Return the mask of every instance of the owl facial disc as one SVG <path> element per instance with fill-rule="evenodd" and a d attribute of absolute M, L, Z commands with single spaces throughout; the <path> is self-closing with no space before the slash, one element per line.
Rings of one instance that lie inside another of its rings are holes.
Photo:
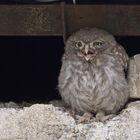
<path fill-rule="evenodd" d="M 86 61 L 92 61 L 90 60 L 94 59 L 94 57 L 95 57 L 97 53 L 95 48 L 90 48 L 89 45 L 85 45 L 85 46 L 81 51 L 82 56 L 83 56 Z"/>

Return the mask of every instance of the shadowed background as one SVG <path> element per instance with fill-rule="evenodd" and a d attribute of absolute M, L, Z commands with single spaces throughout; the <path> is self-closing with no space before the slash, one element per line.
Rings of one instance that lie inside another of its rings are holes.
<path fill-rule="evenodd" d="M 62 37 L 0 37 L 0 67 L 1 65 L 0 74 L 0 101 L 8 101 L 12 100 L 17 102 L 18 101 L 38 101 L 36 102 L 47 101 L 59 98 L 57 87 L 57 80 L 61 65 L 61 57 L 64 50 L 64 46 L 63 42 Z M 140 52 L 140 37 L 116 37 L 117 41 L 122 44 L 130 56 Z"/>
<path fill-rule="evenodd" d="M 55 36 L 53 37 L 49 37 L 41 36 L 43 37 L 35 36 L 34 37 L 28 36 L 17 37 L 7 36 L 0 36 L 0 101 L 14 101 L 18 102 L 25 101 L 35 101 L 40 102 L 47 101 L 60 98 L 57 88 L 58 81 L 58 77 L 61 65 L 61 58 L 64 50 L 64 46 L 62 37 Z M 122 44 L 130 56 L 132 56 L 135 54 L 140 53 L 140 37 L 130 37 L 132 36 L 126 37 L 117 37 L 116 38 L 119 43 Z M 139 4 L 140 2 L 136 0 L 107 0 L 109 1 L 101 0 L 95 0 L 94 2 L 91 0 L 76 0 L 80 4 L 90 4 L 88 3 L 99 4 Z M 35 0 L 1 0 L 0 3 L 3 4 L 13 4 L 18 3 L 20 4 L 25 3 L 35 3 Z M 72 1 L 66 0 L 67 3 L 72 3 Z"/>

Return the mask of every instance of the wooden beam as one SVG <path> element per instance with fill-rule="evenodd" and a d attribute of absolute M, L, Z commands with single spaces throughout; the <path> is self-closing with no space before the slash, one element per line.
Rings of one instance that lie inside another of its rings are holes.
<path fill-rule="evenodd" d="M 115 35 L 124 36 L 139 36 L 140 34 L 140 4 L 139 6 L 133 5 L 134 6 L 128 5 L 130 6 L 124 5 L 83 5 L 79 6 L 67 6 L 67 13 L 66 11 L 67 17 L 67 25 L 68 33 L 70 33 L 80 28 L 82 28 L 86 26 L 93 27 L 95 26 L 96 27 L 102 28 L 109 31 L 110 32 Z"/>
<path fill-rule="evenodd" d="M 62 15 L 62 6 L 58 4 L 56 5 L 0 5 L 0 35 L 44 35 L 48 36 L 57 35 L 63 35 L 63 25 L 66 25 L 66 30 L 67 34 L 70 34 L 78 29 L 88 26 L 89 27 L 97 27 L 102 28 L 109 31 L 110 32 L 115 35 L 124 36 L 140 36 L 140 5 L 65 5 L 65 18 Z M 65 19 L 66 20 L 64 22 L 63 19 Z"/>
<path fill-rule="evenodd" d="M 0 5 L 0 35 L 51 35 L 62 35 L 61 13 L 61 9 L 59 5 Z"/>

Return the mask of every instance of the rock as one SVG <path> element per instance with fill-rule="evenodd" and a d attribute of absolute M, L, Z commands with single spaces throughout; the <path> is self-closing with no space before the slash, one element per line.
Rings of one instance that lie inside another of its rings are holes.
<path fill-rule="evenodd" d="M 5 103 L 5 108 L 19 108 L 19 105 L 13 102 L 13 101 L 9 101 L 11 102 Z"/>
<path fill-rule="evenodd" d="M 4 103 L 0 102 L 0 108 L 4 108 Z"/>
<path fill-rule="evenodd" d="M 64 111 L 60 109 L 62 107 L 55 107 L 52 105 L 35 104 L 30 107 L 20 108 L 1 108 L 0 111 L 0 140 L 108 140 L 139 140 L 140 136 L 140 101 L 136 101 L 138 102 L 133 102 L 128 105 L 126 109 L 125 109 L 118 115 L 111 120 L 110 120 L 105 123 L 92 121 L 89 123 L 81 124 L 77 124 L 67 111 Z"/>
<path fill-rule="evenodd" d="M 12 101 L 4 103 L 0 102 L 0 108 L 20 108 L 18 107 L 20 106 Z"/>
<path fill-rule="evenodd" d="M 129 72 L 128 76 L 130 91 L 130 98 L 139 98 L 140 100 L 140 54 L 135 55 L 134 57 L 130 58 L 129 68 Z"/>
<path fill-rule="evenodd" d="M 18 103 L 19 107 L 23 108 L 24 107 L 28 107 L 34 104 L 34 103 L 22 101 L 21 103 Z"/>
<path fill-rule="evenodd" d="M 63 134 L 64 130 L 72 125 L 74 126 L 75 121 L 74 120 L 74 119 L 70 117 L 68 113 L 60 111 L 59 110 L 57 107 L 55 108 L 51 105 L 42 105 L 37 104 L 30 107 L 16 109 L 12 108 L 1 108 L 0 111 L 0 140 L 48 140 L 54 140 L 59 138 Z"/>
<path fill-rule="evenodd" d="M 65 101 L 59 100 L 53 100 L 49 102 L 49 104 L 53 104 L 51 105 L 58 107 L 63 107 L 67 105 L 63 102 Z"/>
<path fill-rule="evenodd" d="M 0 108 L 19 108 L 28 107 L 32 105 L 34 104 L 32 103 L 24 102 L 24 101 L 21 103 L 16 103 L 12 101 L 8 102 L 0 102 Z"/>

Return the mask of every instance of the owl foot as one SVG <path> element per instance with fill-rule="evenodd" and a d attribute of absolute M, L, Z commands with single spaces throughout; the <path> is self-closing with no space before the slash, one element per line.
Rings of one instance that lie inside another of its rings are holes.
<path fill-rule="evenodd" d="M 103 112 L 98 112 L 96 115 L 96 121 L 100 122 L 98 121 L 103 122 L 104 122 L 108 120 L 113 118 L 115 115 L 113 114 L 109 115 L 105 115 L 105 113 Z"/>
<path fill-rule="evenodd" d="M 71 108 L 69 112 L 71 116 L 75 119 L 76 119 L 76 111 L 75 110 L 71 110 Z"/>
<path fill-rule="evenodd" d="M 91 113 L 87 113 L 87 112 L 82 115 L 84 116 L 82 116 L 78 119 L 78 123 L 89 122 L 92 116 L 92 114 Z"/>

